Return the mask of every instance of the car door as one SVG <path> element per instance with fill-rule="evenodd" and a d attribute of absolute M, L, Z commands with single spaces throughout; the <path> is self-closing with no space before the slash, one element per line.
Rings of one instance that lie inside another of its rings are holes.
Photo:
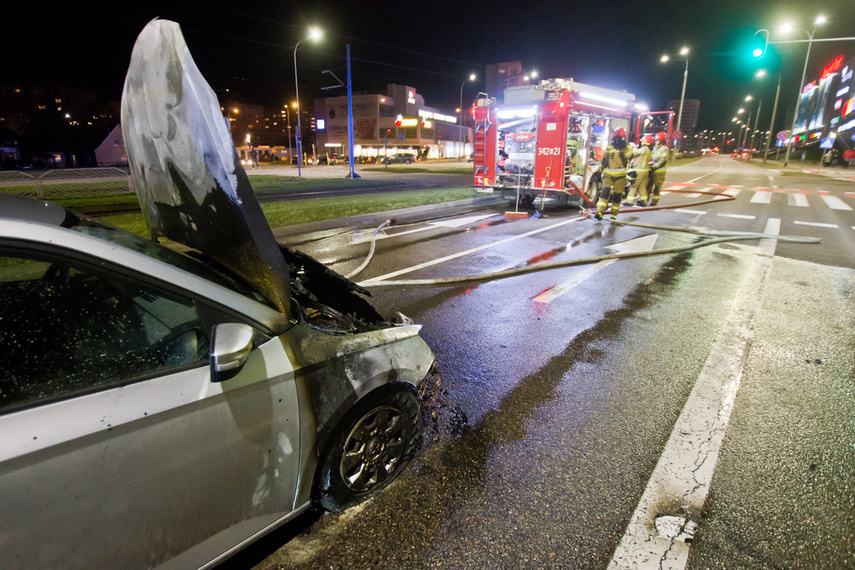
<path fill-rule="evenodd" d="M 262 337 L 237 376 L 221 383 L 211 383 L 208 361 L 210 326 L 226 319 L 212 306 L 143 275 L 120 275 L 101 263 L 65 259 L 52 253 L 4 249 L 0 246 L 0 445 L 0 568 L 146 568 L 177 560 L 184 567 L 201 565 L 293 511 L 299 464 L 299 417 L 293 368 L 278 338 Z"/>

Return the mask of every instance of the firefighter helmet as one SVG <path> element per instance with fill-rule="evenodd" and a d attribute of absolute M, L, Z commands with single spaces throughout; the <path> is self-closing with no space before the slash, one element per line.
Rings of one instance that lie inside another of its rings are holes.
<path fill-rule="evenodd" d="M 615 130 L 613 136 L 616 137 L 626 138 L 626 131 L 623 127 L 619 127 L 619 128 Z"/>
<path fill-rule="evenodd" d="M 650 145 L 654 145 L 654 140 L 653 136 L 649 135 L 644 135 L 641 140 L 642 144 Z"/>
<path fill-rule="evenodd" d="M 656 141 L 659 142 L 665 142 L 667 138 L 667 136 L 665 132 L 658 132 L 656 135 Z"/>

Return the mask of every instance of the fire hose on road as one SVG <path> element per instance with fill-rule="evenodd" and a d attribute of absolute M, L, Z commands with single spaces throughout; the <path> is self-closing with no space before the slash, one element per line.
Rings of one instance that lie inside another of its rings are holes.
<path fill-rule="evenodd" d="M 502 279 L 542 271 L 598 263 L 603 261 L 675 254 L 712 245 L 729 242 L 768 239 L 791 243 L 815 244 L 821 242 L 820 238 L 797 236 L 785 236 L 746 232 L 726 232 L 701 228 L 662 226 L 615 220 L 608 220 L 609 223 L 668 231 L 673 231 L 711 237 L 702 241 L 683 246 L 636 252 L 627 252 L 553 262 L 473 275 L 443 278 L 395 280 L 359 282 L 360 286 L 366 288 L 395 287 L 428 287 L 445 286 Z M 357 274 L 368 264 L 373 254 L 377 233 L 388 225 L 388 220 L 375 230 L 369 254 L 363 264 L 348 276 Z M 583 216 L 588 217 L 586 211 Z"/>

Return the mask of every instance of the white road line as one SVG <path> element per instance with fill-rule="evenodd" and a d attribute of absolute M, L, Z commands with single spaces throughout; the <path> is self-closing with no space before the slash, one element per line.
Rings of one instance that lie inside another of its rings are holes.
<path fill-rule="evenodd" d="M 720 200 L 729 199 L 726 197 L 735 198 L 741 191 L 741 190 L 732 186 L 731 188 L 723 190 L 722 193 L 726 196 L 718 196 L 713 199 Z"/>
<path fill-rule="evenodd" d="M 766 204 L 770 204 L 772 195 L 772 193 L 767 191 L 755 191 L 754 195 L 750 201 L 751 203 Z"/>
<path fill-rule="evenodd" d="M 754 220 L 755 216 L 751 215 L 733 214 L 719 213 L 721 214 L 717 214 L 717 216 L 737 219 Z"/>
<path fill-rule="evenodd" d="M 826 228 L 837 229 L 840 227 L 836 224 L 820 223 L 813 222 L 795 221 L 794 220 L 794 224 L 799 225 L 803 225 L 808 226 Z"/>
<path fill-rule="evenodd" d="M 740 384 L 749 344 L 753 336 L 753 324 L 756 312 L 761 305 L 762 293 L 776 246 L 776 239 L 761 240 L 758 253 L 746 272 L 716 341 L 675 426 L 621 541 L 611 559 L 608 569 L 668 568 L 673 570 L 685 568 L 689 553 L 689 540 L 697 529 L 698 521 L 688 519 L 685 515 L 690 513 L 694 516 L 701 512 L 708 494 L 718 456 Z M 780 230 L 780 219 L 768 219 L 764 234 L 777 235 Z M 673 516 L 673 504 L 682 505 L 684 516 Z"/>
<path fill-rule="evenodd" d="M 700 197 L 706 193 L 707 192 L 711 190 L 711 188 L 709 187 L 704 187 L 697 189 L 697 192 L 692 193 L 685 196 L 687 198 L 696 198 Z"/>
<path fill-rule="evenodd" d="M 547 304 L 570 290 L 577 285 L 618 260 L 614 259 L 601 261 L 578 272 L 570 278 L 533 298 L 533 301 L 544 304 Z M 655 233 L 606 246 L 604 248 L 617 253 L 622 253 L 644 251 L 648 251 L 653 249 L 659 235 Z"/>
<path fill-rule="evenodd" d="M 440 258 L 419 264 L 383 275 L 368 279 L 361 283 L 368 283 L 386 280 L 424 268 L 432 266 L 467 255 L 502 245 L 527 237 L 566 225 L 584 220 L 585 218 L 580 217 L 567 220 L 515 236 L 487 244 Z"/>
<path fill-rule="evenodd" d="M 687 209 L 677 208 L 679 209 L 672 210 L 676 213 L 680 213 L 694 215 L 704 215 L 708 212 L 707 211 L 703 211 Z"/>
<path fill-rule="evenodd" d="M 424 226 L 389 234 L 385 230 L 381 230 L 376 237 L 377 241 L 384 239 L 393 238 L 422 232 L 434 229 L 438 227 L 457 228 L 491 217 L 497 216 L 497 214 L 487 214 L 485 215 L 478 215 L 441 221 L 429 222 Z M 375 229 L 364 229 L 349 235 L 349 244 L 356 245 L 372 241 Z"/>
<path fill-rule="evenodd" d="M 852 211 L 853 209 L 841 199 L 835 196 L 825 195 L 820 195 L 821 198 L 826 204 L 830 209 L 837 210 L 848 211 Z"/>
<path fill-rule="evenodd" d="M 788 206 L 809 207 L 809 204 L 807 198 L 804 194 L 796 193 L 789 193 L 788 196 Z"/>

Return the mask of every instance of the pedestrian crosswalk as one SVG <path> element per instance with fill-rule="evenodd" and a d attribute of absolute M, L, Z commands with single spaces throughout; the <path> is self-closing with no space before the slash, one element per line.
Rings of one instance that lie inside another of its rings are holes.
<path fill-rule="evenodd" d="M 762 205 L 781 204 L 780 200 L 784 200 L 787 206 L 799 208 L 807 208 L 823 205 L 830 209 L 838 211 L 855 211 L 855 192 L 844 192 L 842 197 L 833 195 L 827 191 L 812 191 L 797 189 L 768 188 L 764 187 L 745 188 L 741 186 L 727 186 L 723 185 L 695 186 L 691 184 L 682 183 L 669 185 L 662 190 L 661 195 L 673 194 L 672 199 L 684 199 L 689 202 L 694 199 L 723 200 L 730 198 L 735 198 L 744 192 L 750 196 L 749 203 Z"/>
<path fill-rule="evenodd" d="M 678 208 L 672 211 L 696 216 L 713 215 L 725 218 L 751 220 L 756 219 L 750 210 L 743 214 L 723 212 L 718 213 L 713 210 L 691 209 L 694 199 L 698 205 L 708 204 L 712 201 L 732 199 L 742 195 L 741 201 L 746 199 L 749 204 L 763 206 L 767 205 L 792 207 L 794 213 L 806 208 L 823 208 L 841 213 L 855 211 L 855 192 L 845 192 L 835 195 L 828 191 L 758 187 L 748 188 L 740 186 L 712 185 L 702 186 L 689 183 L 678 183 L 662 188 L 660 205 L 677 202 L 684 203 L 689 207 Z M 793 224 L 819 228 L 840 229 L 838 224 L 806 221 L 795 219 Z M 672 195 L 668 198 L 664 198 L 668 194 Z M 855 231 L 855 226 L 850 227 Z"/>

